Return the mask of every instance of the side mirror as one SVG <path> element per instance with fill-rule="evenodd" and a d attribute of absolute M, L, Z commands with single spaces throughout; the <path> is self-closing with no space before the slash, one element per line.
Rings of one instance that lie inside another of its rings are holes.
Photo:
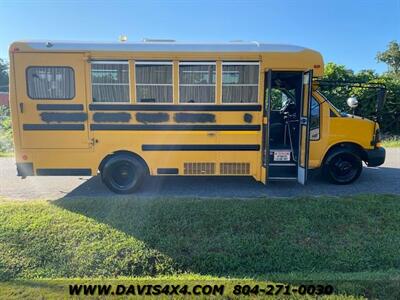
<path fill-rule="evenodd" d="M 351 108 L 353 109 L 357 107 L 358 105 L 358 101 L 356 97 L 351 97 L 347 99 L 347 105 Z"/>

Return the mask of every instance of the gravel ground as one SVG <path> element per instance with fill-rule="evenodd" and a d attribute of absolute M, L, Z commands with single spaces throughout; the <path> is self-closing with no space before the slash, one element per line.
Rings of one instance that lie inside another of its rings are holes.
<path fill-rule="evenodd" d="M 294 182 L 272 182 L 265 186 L 251 178 L 243 177 L 153 177 L 147 180 L 143 187 L 134 195 L 153 196 L 174 196 L 211 197 L 258 197 L 267 196 L 282 197 L 316 195 L 330 195 L 335 196 L 361 194 L 400 194 L 400 148 L 388 148 L 385 165 L 375 168 L 364 168 L 363 172 L 358 181 L 350 185 L 340 186 L 327 183 L 320 178 L 319 174 L 314 174 L 306 186 L 302 186 Z M 16 176 L 14 158 L 0 158 L 0 196 L 19 200 L 40 199 L 54 200 L 66 197 L 87 196 L 116 196 L 103 185 L 99 177 L 29 177 L 24 180 Z"/>

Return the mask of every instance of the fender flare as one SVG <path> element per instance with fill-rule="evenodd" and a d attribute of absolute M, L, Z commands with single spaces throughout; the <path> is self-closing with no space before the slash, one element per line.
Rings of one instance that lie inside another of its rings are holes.
<path fill-rule="evenodd" d="M 367 154 L 363 148 L 359 145 L 354 143 L 348 142 L 342 142 L 331 146 L 326 153 L 322 162 L 321 167 L 323 167 L 330 162 L 331 159 L 335 156 L 341 153 L 350 153 L 358 157 L 362 160 L 365 161 L 367 157 Z"/>

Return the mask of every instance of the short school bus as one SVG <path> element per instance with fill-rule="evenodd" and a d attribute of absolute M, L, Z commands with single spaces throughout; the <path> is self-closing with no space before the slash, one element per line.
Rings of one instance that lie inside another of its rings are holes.
<path fill-rule="evenodd" d="M 147 175 L 230 176 L 251 176 L 264 183 L 273 180 L 296 180 L 302 184 L 306 183 L 308 170 L 322 168 L 324 175 L 332 182 L 342 184 L 353 182 L 360 176 L 363 160 L 369 167 L 384 163 L 385 153 L 379 142 L 379 126 L 374 121 L 341 113 L 318 91 L 312 79 L 323 76 L 323 58 L 318 52 L 298 46 L 253 43 L 187 44 L 171 42 L 107 43 L 14 42 L 10 47 L 10 92 L 17 170 L 18 176 L 91 176 L 100 174 L 104 183 L 112 190 L 119 193 L 128 193 L 136 190 Z"/>

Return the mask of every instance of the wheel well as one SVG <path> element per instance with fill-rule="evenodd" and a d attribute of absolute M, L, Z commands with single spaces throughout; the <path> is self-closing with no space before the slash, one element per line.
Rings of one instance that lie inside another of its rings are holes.
<path fill-rule="evenodd" d="M 143 158 L 137 154 L 133 152 L 125 150 L 119 150 L 107 155 L 108 156 L 104 157 L 99 166 L 98 169 L 100 172 L 101 173 L 104 165 L 110 158 L 116 156 L 120 154 L 127 154 L 132 156 L 139 160 L 143 165 L 148 175 L 149 174 L 150 174 L 149 168 L 147 164 Z"/>
<path fill-rule="evenodd" d="M 344 149 L 348 149 L 353 152 L 357 154 L 361 159 L 365 161 L 367 159 L 367 155 L 363 147 L 355 143 L 349 142 L 344 142 L 333 145 L 329 148 L 324 157 L 324 159 L 322 165 L 323 166 L 328 158 L 332 157 L 334 154 Z"/>

